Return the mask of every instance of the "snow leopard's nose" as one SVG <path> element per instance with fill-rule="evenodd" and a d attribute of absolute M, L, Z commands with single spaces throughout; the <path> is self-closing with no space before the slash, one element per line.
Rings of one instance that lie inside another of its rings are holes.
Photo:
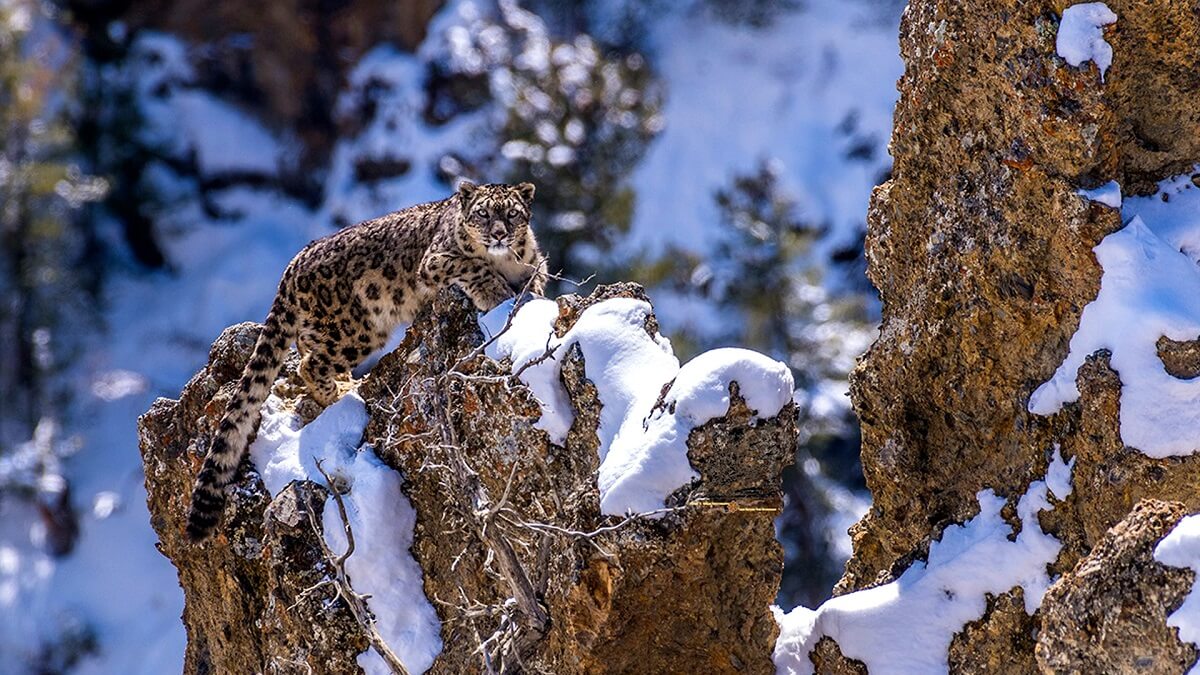
<path fill-rule="evenodd" d="M 506 225 L 500 221 L 494 221 L 491 225 L 489 232 L 490 237 L 494 240 L 499 241 L 503 240 L 507 237 L 508 231 Z"/>

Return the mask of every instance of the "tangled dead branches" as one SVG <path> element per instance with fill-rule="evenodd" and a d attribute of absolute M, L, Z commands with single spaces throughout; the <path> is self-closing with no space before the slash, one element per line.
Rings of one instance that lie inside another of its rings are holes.
<path fill-rule="evenodd" d="M 657 516 L 683 508 L 661 509 L 648 514 L 631 514 L 605 526 L 580 528 L 553 521 L 552 513 L 538 506 L 538 513 L 525 512 L 538 501 L 528 499 L 528 492 L 536 484 L 549 491 L 543 497 L 561 509 L 563 497 L 549 488 L 546 470 L 521 448 L 478 447 L 481 437 L 504 442 L 471 426 L 471 411 L 488 401 L 499 410 L 511 410 L 514 401 L 531 400 L 532 395 L 519 378 L 524 368 L 498 370 L 484 354 L 487 348 L 512 328 L 515 307 L 499 332 L 439 364 L 411 358 L 398 386 L 386 386 L 391 402 L 378 408 L 389 420 L 380 445 L 407 457 L 420 456 L 414 471 L 435 481 L 446 511 L 440 515 L 441 537 L 462 539 L 465 548 L 452 560 L 455 569 L 464 558 L 482 559 L 483 572 L 501 586 L 500 597 L 485 601 L 458 585 L 455 599 L 434 599 L 452 610 L 452 621 L 463 621 L 477 643 L 475 650 L 484 673 L 503 673 L 530 669 L 523 659 L 546 635 L 552 622 L 544 596 L 555 552 L 582 541 L 608 560 L 616 559 L 599 541 L 606 535 L 649 516 Z M 562 486 L 566 493 L 596 490 L 591 471 L 577 477 L 579 484 Z M 478 467 L 505 465 L 506 480 L 482 479 Z M 538 362 L 555 358 L 552 333 Z M 462 433 L 470 434 L 471 442 L 465 443 Z"/>

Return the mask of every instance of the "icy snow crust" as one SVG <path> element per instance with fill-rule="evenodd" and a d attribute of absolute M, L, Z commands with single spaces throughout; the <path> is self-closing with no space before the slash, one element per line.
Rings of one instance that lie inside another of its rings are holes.
<path fill-rule="evenodd" d="M 1013 528 L 999 515 L 1006 501 L 987 488 L 977 493 L 981 513 L 964 524 L 947 527 L 940 540 L 931 544 L 927 562 L 917 562 L 891 583 L 833 598 L 814 610 L 800 606 L 787 613 L 774 609 L 781 631 L 773 657 L 780 675 L 800 675 L 814 672 L 809 654 L 823 636 L 833 637 L 846 657 L 863 661 L 872 675 L 923 675 L 949 672 L 948 651 L 954 635 L 966 624 L 981 617 L 986 609 L 986 594 L 997 595 L 1018 586 L 1023 587 L 1026 611 L 1031 614 L 1037 609 L 1050 582 L 1045 567 L 1056 559 L 1062 543 L 1041 530 L 1037 512 L 1049 509 L 1048 483 L 1060 501 L 1070 492 L 1070 466 L 1063 463 L 1057 449 L 1047 471 L 1047 480 L 1033 482 L 1018 503 L 1017 512 L 1023 526 L 1015 541 L 1009 540 Z"/>
<path fill-rule="evenodd" d="M 1106 71 L 1112 62 L 1113 52 L 1111 46 L 1104 40 L 1103 27 L 1117 21 L 1117 15 L 1102 2 L 1092 2 L 1073 5 L 1064 9 L 1056 40 L 1056 52 L 1069 64 L 1076 67 L 1089 60 L 1094 61 L 1098 67 L 1102 82 Z"/>
<path fill-rule="evenodd" d="M 790 370 L 783 364 L 755 352 L 741 349 L 718 349 L 702 354 L 681 367 L 667 339 L 647 334 L 645 325 L 652 308 L 642 300 L 617 298 L 595 304 L 584 311 L 572 328 L 561 339 L 554 335 L 553 324 L 558 315 L 558 304 L 548 299 L 534 299 L 518 307 L 507 332 L 503 329 L 513 309 L 513 301 L 505 302 L 479 320 L 486 336 L 496 338 L 486 349 L 487 355 L 498 360 L 509 358 L 515 373 L 550 350 L 552 355 L 524 369 L 519 378 L 530 387 L 543 409 L 537 427 L 546 430 L 554 444 L 564 444 L 574 413 L 560 383 L 561 363 L 571 345 L 580 346 L 588 379 L 595 383 L 602 406 L 598 431 L 600 462 L 598 481 L 603 514 L 650 513 L 663 508 L 666 497 L 698 476 L 688 463 L 686 441 L 691 430 L 727 413 L 729 405 L 729 383 L 737 381 L 748 406 L 762 419 L 773 417 L 791 400 L 794 386 Z M 674 381 L 661 406 L 656 407 L 663 385 Z"/>
<path fill-rule="evenodd" d="M 1200 515 L 1191 515 L 1182 519 L 1169 534 L 1160 541 L 1153 552 L 1156 562 L 1173 567 L 1190 568 L 1200 575 Z M 1179 639 L 1200 647 L 1200 601 L 1195 584 L 1182 604 L 1167 619 L 1167 625 L 1179 628 Z M 1192 675 L 1200 674 L 1200 665 L 1195 665 L 1188 671 Z"/>
<path fill-rule="evenodd" d="M 401 475 L 381 462 L 369 445 L 359 445 L 368 420 L 364 402 L 356 393 L 349 393 L 306 426 L 295 414 L 282 410 L 280 399 L 272 395 L 267 401 L 257 439 L 249 451 L 267 489 L 274 496 L 295 479 L 326 483 L 315 462 L 321 461 L 323 470 L 349 490 L 342 496 L 356 544 L 354 553 L 346 560 L 346 570 L 356 591 L 371 596 L 366 603 L 375 615 L 379 633 L 411 672 L 425 672 L 441 651 L 440 624 L 435 611 L 424 594 L 422 571 L 410 553 L 417 513 L 401 490 Z M 338 553 L 346 550 L 347 542 L 335 501 L 327 499 L 323 517 L 324 536 L 331 549 Z M 372 648 L 359 655 L 358 663 L 368 675 L 387 675 L 392 671 Z"/>
<path fill-rule="evenodd" d="M 1085 307 L 1079 326 L 1070 343 L 1069 354 L 1050 380 L 1040 386 L 1030 398 L 1029 411 L 1043 415 L 1054 414 L 1065 404 L 1079 399 L 1075 375 L 1087 356 L 1103 348 L 1111 351 L 1111 363 L 1122 381 L 1120 425 L 1123 442 L 1154 458 L 1192 454 L 1200 448 L 1200 440 L 1194 431 L 1200 424 L 1200 379 L 1184 380 L 1169 375 L 1158 355 L 1156 344 L 1161 335 L 1180 342 L 1200 337 L 1200 194 L 1187 175 L 1164 181 L 1155 195 L 1125 199 L 1122 216 L 1130 219 L 1125 228 L 1106 237 L 1094 250 L 1103 270 L 1100 292 L 1095 300 Z"/>

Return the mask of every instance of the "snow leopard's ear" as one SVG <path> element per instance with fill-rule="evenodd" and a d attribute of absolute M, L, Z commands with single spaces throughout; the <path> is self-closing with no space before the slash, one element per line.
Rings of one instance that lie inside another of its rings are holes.
<path fill-rule="evenodd" d="M 534 184 L 527 182 L 522 182 L 516 186 L 516 190 L 526 205 L 532 204 L 535 192 L 535 188 Z"/>
<path fill-rule="evenodd" d="M 463 180 L 458 184 L 457 193 L 461 201 L 461 205 L 465 208 L 469 205 L 475 194 L 477 189 L 477 185 L 469 180 Z"/>

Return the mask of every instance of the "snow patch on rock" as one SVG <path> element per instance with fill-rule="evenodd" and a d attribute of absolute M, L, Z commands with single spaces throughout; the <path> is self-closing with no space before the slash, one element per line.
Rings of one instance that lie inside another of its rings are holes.
<path fill-rule="evenodd" d="M 645 324 L 653 309 L 646 302 L 628 298 L 614 298 L 588 307 L 569 331 L 560 338 L 554 335 L 553 324 L 558 315 L 558 304 L 548 299 L 534 299 L 518 307 L 507 330 L 503 330 L 513 309 L 513 301 L 506 302 L 482 317 L 479 323 L 487 336 L 496 336 L 485 352 L 495 360 L 510 359 L 513 369 L 539 400 L 543 413 L 536 426 L 548 432 L 553 443 L 563 444 L 574 417 L 570 402 L 560 383 L 561 363 L 571 345 L 578 345 L 583 354 L 587 376 L 595 385 L 603 405 L 598 430 L 600 463 L 598 480 L 603 514 L 647 513 L 663 508 L 664 501 L 672 492 L 698 477 L 688 462 L 686 441 L 691 430 L 727 413 L 729 405 L 729 383 L 738 381 L 742 397 L 761 419 L 773 417 L 791 400 L 794 384 L 788 366 L 760 354 L 742 349 L 716 349 L 701 355 L 681 367 L 666 337 L 646 333 Z M 661 406 L 657 406 L 664 384 L 672 383 Z"/>
<path fill-rule="evenodd" d="M 424 593 L 422 570 L 410 553 L 417 513 L 401 490 L 402 475 L 384 464 L 369 445 L 359 445 L 368 419 L 364 401 L 355 393 L 348 393 L 306 426 L 297 416 L 282 409 L 282 401 L 273 395 L 266 402 L 258 436 L 249 451 L 267 489 L 274 496 L 295 479 L 326 483 L 315 463 L 321 460 L 323 470 L 349 490 L 342 496 L 356 544 L 355 551 L 346 561 L 346 570 L 356 591 L 369 595 L 368 605 L 376 617 L 379 633 L 411 672 L 425 672 L 441 651 L 440 620 Z M 323 514 L 324 536 L 333 552 L 345 551 L 347 543 L 335 500 L 328 499 Z M 369 649 L 358 656 L 358 663 L 368 675 L 384 675 L 392 671 L 374 650 Z"/>
<path fill-rule="evenodd" d="M 1192 171 L 1163 180 L 1158 185 L 1158 190 L 1150 195 L 1125 198 L 1122 214 L 1126 220 L 1138 215 L 1157 236 L 1192 261 L 1200 265 L 1200 192 L 1192 175 L 1200 176 L 1200 165 L 1196 165 Z"/>
<path fill-rule="evenodd" d="M 1073 5 L 1064 9 L 1056 40 L 1056 51 L 1069 65 L 1077 67 L 1089 60 L 1095 62 L 1100 72 L 1101 82 L 1112 61 L 1113 54 L 1112 47 L 1104 40 L 1103 27 L 1116 22 L 1118 17 L 1102 2 L 1093 2 Z"/>
<path fill-rule="evenodd" d="M 1057 558 L 1062 542 L 1042 531 L 1037 513 L 1051 508 L 1047 498 L 1048 484 L 1070 483 L 1070 468 L 1056 452 L 1047 470 L 1047 480 L 1033 482 L 1018 503 L 1017 512 L 1022 524 L 1020 533 L 1011 541 L 1012 527 L 1000 514 L 1007 501 L 988 488 L 977 493 L 981 513 L 964 523 L 946 528 L 940 541 L 931 543 L 927 562 L 917 562 L 891 583 L 833 598 L 814 610 L 800 606 L 787 613 L 774 609 L 781 631 L 773 654 L 778 674 L 797 675 L 814 672 L 809 655 L 820 639 L 827 636 L 835 640 L 844 656 L 864 662 L 872 675 L 920 675 L 949 672 L 947 654 L 954 636 L 968 623 L 984 616 L 987 594 L 997 595 L 1018 586 L 1024 588 L 1025 610 L 1032 615 L 1050 584 L 1045 567 Z"/>
<path fill-rule="evenodd" d="M 1120 184 L 1116 181 L 1112 181 L 1093 189 L 1082 189 L 1077 191 L 1078 194 L 1091 201 L 1099 203 L 1112 208 L 1120 208 L 1122 204 L 1122 192 Z"/>
<path fill-rule="evenodd" d="M 1158 354 L 1157 341 L 1162 336 L 1179 341 L 1195 340 L 1200 334 L 1200 204 L 1200 192 L 1186 175 L 1162 182 L 1156 195 L 1126 199 L 1122 213 L 1130 219 L 1125 228 L 1106 237 L 1094 250 L 1103 270 L 1100 293 L 1084 310 L 1078 329 L 1071 340 L 1069 354 L 1051 379 L 1036 389 L 1029 401 L 1029 411 L 1048 416 L 1079 397 L 1075 374 L 1088 356 L 1103 348 L 1111 352 L 1111 363 L 1122 381 L 1120 424 L 1123 442 L 1154 458 L 1192 454 L 1200 448 L 1200 441 L 1192 431 L 1200 422 L 1200 379 L 1180 379 L 1169 374 Z"/>
<path fill-rule="evenodd" d="M 1173 567 L 1190 568 L 1200 575 L 1200 515 L 1190 515 L 1180 520 L 1170 533 L 1159 542 L 1154 551 L 1154 557 L 1157 562 Z M 1179 639 L 1200 648 L 1200 599 L 1194 586 L 1184 601 L 1167 619 L 1168 625 L 1179 629 Z M 1188 672 L 1193 675 L 1200 673 L 1200 667 L 1194 666 Z"/>
<path fill-rule="evenodd" d="M 1072 480 L 1073 470 L 1076 460 L 1073 456 L 1069 462 L 1063 462 L 1059 445 L 1055 443 L 1053 457 L 1046 474 L 1045 481 L 1051 493 L 1060 501 L 1065 500 L 1073 491 Z"/>

